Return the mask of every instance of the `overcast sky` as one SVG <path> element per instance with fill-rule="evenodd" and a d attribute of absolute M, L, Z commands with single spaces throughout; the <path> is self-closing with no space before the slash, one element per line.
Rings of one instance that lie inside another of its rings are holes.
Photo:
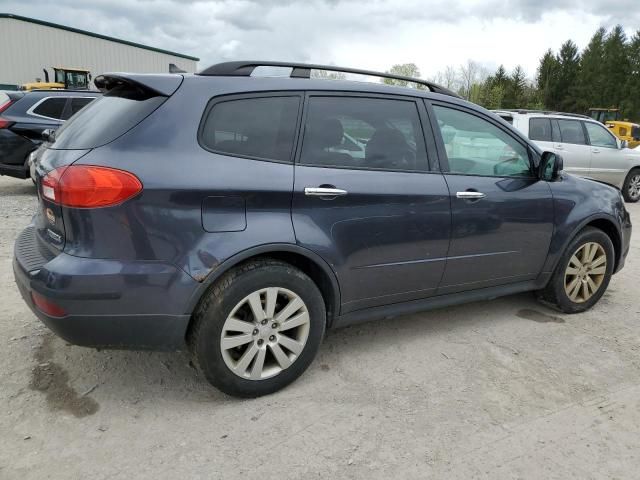
<path fill-rule="evenodd" d="M 333 64 L 384 71 L 395 63 L 415 62 L 426 79 L 450 65 L 459 65 L 473 59 L 491 69 L 502 63 L 509 69 L 521 63 L 530 77 L 534 76 L 539 58 L 547 48 L 557 49 L 565 39 L 572 38 L 582 49 L 597 28 L 621 23 L 629 36 L 640 28 L 640 0 L 439 0 L 427 1 L 405 0 L 83 0 L 1 0 L 0 10 L 62 24 L 199 57 L 201 68 L 220 61 L 232 59 L 291 60 Z"/>

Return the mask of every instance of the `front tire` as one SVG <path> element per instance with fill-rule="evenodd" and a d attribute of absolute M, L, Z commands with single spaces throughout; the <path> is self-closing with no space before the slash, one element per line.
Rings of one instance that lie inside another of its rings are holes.
<path fill-rule="evenodd" d="M 615 260 L 615 251 L 610 238 L 601 230 L 591 227 L 587 227 L 578 233 L 568 246 L 546 287 L 537 293 L 540 300 L 565 313 L 577 313 L 586 311 L 598 302 L 606 290 L 613 272 Z"/>
<path fill-rule="evenodd" d="M 640 199 L 640 169 L 635 168 L 627 176 L 623 185 L 622 193 L 624 198 L 626 202 L 633 203 L 637 203 Z"/>
<path fill-rule="evenodd" d="M 208 381 L 222 391 L 232 396 L 255 397 L 272 393 L 283 388 L 300 376 L 312 362 L 319 348 L 325 331 L 326 315 L 324 300 L 315 283 L 305 273 L 290 265 L 276 260 L 266 259 L 247 263 L 228 272 L 214 286 L 203 300 L 194 316 L 194 324 L 188 339 L 195 363 Z"/>

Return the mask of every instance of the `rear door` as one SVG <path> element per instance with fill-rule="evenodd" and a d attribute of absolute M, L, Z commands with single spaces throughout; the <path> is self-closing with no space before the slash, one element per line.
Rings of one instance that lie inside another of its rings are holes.
<path fill-rule="evenodd" d="M 590 177 L 615 185 L 621 188 L 629 168 L 629 162 L 623 151 L 619 148 L 617 139 L 613 136 L 607 128 L 598 123 L 588 122 L 584 122 L 585 127 L 591 149 L 591 158 Z"/>
<path fill-rule="evenodd" d="M 547 256 L 553 229 L 554 212 L 552 195 L 549 186 L 535 175 L 529 159 L 530 150 L 525 142 L 514 136 L 500 123 L 476 111 L 446 103 L 434 102 L 432 106 L 434 131 L 441 132 L 438 143 L 442 167 L 451 195 L 452 232 L 445 273 L 437 294 L 451 293 L 535 279 L 541 271 Z"/>
<path fill-rule="evenodd" d="M 450 233 L 450 210 L 447 186 L 441 173 L 436 172 L 428 160 L 436 155 L 432 139 L 425 142 L 422 126 L 425 120 L 424 106 L 414 98 L 327 93 L 307 94 L 301 144 L 298 148 L 298 160 L 296 164 L 292 216 L 297 243 L 323 256 L 337 273 L 341 291 L 343 313 L 363 308 L 427 297 L 434 294 L 443 274 Z"/>
<path fill-rule="evenodd" d="M 557 150 L 555 144 L 560 142 L 560 137 L 556 122 L 548 117 L 530 117 L 528 120 L 528 138 L 533 141 L 544 151 L 556 152 Z"/>
<path fill-rule="evenodd" d="M 589 176 L 591 172 L 591 148 L 588 144 L 585 130 L 581 121 L 573 119 L 557 119 L 552 120 L 558 124 L 560 137 L 560 142 L 555 143 L 555 151 L 562 156 L 564 163 L 564 170 L 570 173 L 582 176 Z"/>

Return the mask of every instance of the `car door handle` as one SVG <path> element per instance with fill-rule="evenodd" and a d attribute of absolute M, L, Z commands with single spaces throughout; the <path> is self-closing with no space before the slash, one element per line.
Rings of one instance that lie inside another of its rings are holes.
<path fill-rule="evenodd" d="M 600 153 L 600 150 L 596 148 L 595 148 L 591 150 L 593 151 L 591 152 L 596 153 Z"/>
<path fill-rule="evenodd" d="M 559 144 L 557 144 L 553 147 L 558 150 L 563 150 L 563 145 Z"/>
<path fill-rule="evenodd" d="M 458 192 L 456 193 L 456 197 L 462 199 L 481 199 L 486 197 L 486 194 L 482 193 L 483 192 L 471 191 L 461 191 L 463 192 Z"/>
<path fill-rule="evenodd" d="M 345 190 L 336 188 L 320 187 L 305 187 L 304 192 L 306 196 L 330 197 L 334 197 L 347 195 L 348 192 Z"/>

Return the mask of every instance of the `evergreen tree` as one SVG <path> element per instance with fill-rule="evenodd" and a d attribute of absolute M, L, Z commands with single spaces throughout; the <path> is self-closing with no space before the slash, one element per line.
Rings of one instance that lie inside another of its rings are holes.
<path fill-rule="evenodd" d="M 576 112 L 577 108 L 577 83 L 580 72 L 580 57 L 577 45 L 572 40 L 567 40 L 561 47 L 557 60 L 559 65 L 558 72 L 557 81 L 554 94 L 558 101 L 555 109 L 568 112 Z"/>
<path fill-rule="evenodd" d="M 635 122 L 640 122 L 640 30 L 638 30 L 629 43 L 627 50 L 629 62 L 629 75 L 624 87 L 624 98 L 620 105 L 623 110 L 623 114 L 624 118 L 628 118 Z"/>
<path fill-rule="evenodd" d="M 607 75 L 603 61 L 606 32 L 605 28 L 599 28 L 593 36 L 581 57 L 580 66 L 580 75 L 578 79 L 576 106 L 580 112 L 587 112 L 590 107 L 601 107 L 605 106 L 604 95 L 604 90 Z"/>
<path fill-rule="evenodd" d="M 517 66 L 511 75 L 507 80 L 504 94 L 503 105 L 504 108 L 526 108 L 524 93 L 526 85 L 526 77 L 524 71 L 521 66 Z"/>
<path fill-rule="evenodd" d="M 606 73 L 606 78 L 602 90 L 605 104 L 601 105 L 603 107 L 620 107 L 625 95 L 625 86 L 629 79 L 631 72 L 631 60 L 628 54 L 627 39 L 622 26 L 616 25 L 605 40 L 603 48 L 603 68 Z"/>
<path fill-rule="evenodd" d="M 557 88 L 559 69 L 559 63 L 556 57 L 550 48 L 541 58 L 537 73 L 536 85 L 543 105 L 547 109 L 556 109 L 559 102 L 557 95 Z"/>

